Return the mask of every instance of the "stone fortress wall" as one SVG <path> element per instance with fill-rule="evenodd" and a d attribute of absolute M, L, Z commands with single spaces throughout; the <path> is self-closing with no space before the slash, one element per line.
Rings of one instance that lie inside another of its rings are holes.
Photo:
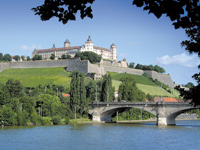
<path fill-rule="evenodd" d="M 66 67 L 68 64 L 69 60 L 63 60 L 51 61 L 53 60 L 49 61 L 51 60 L 47 61 L 46 60 L 42 61 L 29 61 L 17 62 L 1 63 L 0 64 L 0 72 L 1 72 L 6 69 L 17 68 L 43 68 L 58 67 Z"/>
<path fill-rule="evenodd" d="M 69 60 L 61 60 L 51 61 L 53 60 L 45 61 L 32 61 L 20 62 L 0 63 L 0 72 L 1 72 L 6 69 L 15 68 L 40 68 L 59 67 L 67 67 L 67 71 L 74 71 L 78 70 L 86 75 L 91 74 L 95 74 L 97 78 L 98 77 L 102 77 L 101 76 L 106 74 L 107 71 L 111 72 L 124 73 L 132 74 L 137 75 L 142 75 L 145 73 L 146 73 L 152 78 L 162 82 L 172 88 L 175 86 L 171 77 L 169 74 L 160 74 L 154 71 L 143 71 L 143 70 L 127 68 L 127 64 L 126 61 L 117 62 L 105 61 L 104 61 L 99 64 L 91 64 L 88 60 L 84 60 L 82 61 L 78 58 L 73 58 Z"/>

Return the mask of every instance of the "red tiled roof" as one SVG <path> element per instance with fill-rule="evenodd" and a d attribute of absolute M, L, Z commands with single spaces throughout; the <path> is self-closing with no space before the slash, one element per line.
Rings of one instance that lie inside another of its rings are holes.
<path fill-rule="evenodd" d="M 47 52 L 48 50 L 48 52 L 52 51 L 56 51 L 67 50 L 78 49 L 82 46 L 74 46 L 72 47 L 67 47 L 57 48 L 53 48 L 47 49 L 35 50 L 38 52 Z"/>
<path fill-rule="evenodd" d="M 67 97 L 71 95 L 69 94 L 63 94 L 63 97 Z"/>
<path fill-rule="evenodd" d="M 163 97 L 164 101 L 167 102 L 178 102 L 178 100 L 174 98 Z"/>

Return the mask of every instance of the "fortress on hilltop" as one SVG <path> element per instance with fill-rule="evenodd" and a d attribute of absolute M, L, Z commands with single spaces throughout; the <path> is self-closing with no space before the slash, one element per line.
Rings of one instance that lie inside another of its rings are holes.
<path fill-rule="evenodd" d="M 53 47 L 49 49 L 43 49 L 39 50 L 35 49 L 32 53 L 32 58 L 36 55 L 41 55 L 43 59 L 44 59 L 48 60 L 52 54 L 55 54 L 56 59 L 58 60 L 63 54 L 66 55 L 71 55 L 72 59 L 74 57 L 76 53 L 81 52 L 83 52 L 88 51 L 93 52 L 99 55 L 104 59 L 108 59 L 110 60 L 117 61 L 117 49 L 115 44 L 113 43 L 110 47 L 110 49 L 94 46 L 93 42 L 90 36 L 89 36 L 86 42 L 81 46 L 70 46 L 71 43 L 70 43 L 68 39 L 64 42 L 64 47 L 60 48 L 56 48 L 54 43 L 53 46 Z"/>
<path fill-rule="evenodd" d="M 64 47 L 62 48 L 55 48 L 55 43 L 53 47 L 54 48 L 48 49 L 38 50 L 36 49 L 33 51 L 32 56 L 33 57 L 37 54 L 42 56 L 43 60 L 41 61 L 30 61 L 14 62 L 4 63 L 0 62 L 0 72 L 1 72 L 6 69 L 15 68 L 38 68 L 61 67 L 66 67 L 67 72 L 68 71 L 77 71 L 82 72 L 86 75 L 95 78 L 100 78 L 104 75 L 109 71 L 110 72 L 125 73 L 137 75 L 142 75 L 145 73 L 150 77 L 164 83 L 165 84 L 172 88 L 175 86 L 174 82 L 169 74 L 159 74 L 158 72 L 154 71 L 144 71 L 144 70 L 128 68 L 127 63 L 125 59 L 122 61 L 117 61 L 117 49 L 114 43 L 110 46 L 110 49 L 99 47 L 94 46 L 90 36 L 89 36 L 86 42 L 81 46 L 70 46 L 70 43 L 68 39 L 64 43 Z M 73 58 L 77 52 L 82 52 L 86 51 L 89 51 L 97 53 L 97 54 L 102 56 L 103 59 L 102 59 L 100 63 L 96 64 L 92 64 L 87 60 L 80 60 L 80 58 Z M 60 60 L 49 60 L 49 59 L 52 54 L 55 54 L 56 58 L 59 59 L 63 54 L 67 55 L 68 54 L 72 56 L 72 58 L 70 59 Z M 110 61 L 106 60 L 104 59 L 109 59 Z"/>

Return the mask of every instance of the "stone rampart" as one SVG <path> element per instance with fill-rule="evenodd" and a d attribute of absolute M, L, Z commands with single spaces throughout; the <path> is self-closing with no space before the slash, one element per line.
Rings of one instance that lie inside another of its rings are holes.
<path fill-rule="evenodd" d="M 1 72 L 6 69 L 9 69 L 10 67 L 10 63 L 0 63 L 0 72 Z"/>
<path fill-rule="evenodd" d="M 101 63 L 103 65 L 111 66 L 118 67 L 123 67 L 127 68 L 128 66 L 127 67 L 127 62 L 125 61 L 117 61 L 119 62 L 113 61 L 108 61 L 102 60 Z"/>
<path fill-rule="evenodd" d="M 88 68 L 89 61 L 87 60 L 81 61 L 80 58 L 73 58 L 71 59 L 70 60 L 67 66 L 67 71 L 73 72 L 74 71 L 75 71 L 79 70 L 77 71 L 82 72 L 86 75 L 90 72 L 88 71 L 89 67 Z"/>
<path fill-rule="evenodd" d="M 43 68 L 58 67 L 66 67 L 68 64 L 69 60 L 53 60 L 55 61 L 49 60 L 50 61 L 43 60 L 45 61 L 31 61 L 15 62 L 10 62 L 10 68 Z"/>

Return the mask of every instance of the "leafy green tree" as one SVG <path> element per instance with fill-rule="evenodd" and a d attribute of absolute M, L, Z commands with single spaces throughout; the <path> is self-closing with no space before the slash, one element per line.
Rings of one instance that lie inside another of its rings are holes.
<path fill-rule="evenodd" d="M 92 10 L 90 4 L 91 4 L 95 1 L 93 0 L 76 1 L 72 1 L 58 0 L 57 1 L 51 0 L 45 0 L 44 4 L 40 6 L 31 9 L 35 12 L 35 15 L 38 15 L 42 18 L 40 19 L 44 21 L 48 20 L 54 16 L 58 17 L 60 22 L 61 20 L 63 24 L 65 24 L 70 20 L 76 20 L 76 14 L 79 10 L 81 15 L 80 15 L 82 19 L 86 17 L 88 17 L 92 18 L 93 16 L 91 12 L 92 12 Z"/>
<path fill-rule="evenodd" d="M 88 60 L 92 63 L 96 63 L 101 61 L 101 56 L 93 52 L 86 51 L 84 52 L 80 52 L 76 53 L 75 58 L 79 58 L 78 57 L 82 60 Z"/>
<path fill-rule="evenodd" d="M 137 64 L 135 67 L 135 69 L 143 69 L 143 66 L 141 64 Z"/>
<path fill-rule="evenodd" d="M 11 97 L 9 93 L 8 89 L 7 89 L 3 87 L 1 88 L 0 89 L 0 105 L 4 105 L 10 103 L 11 99 Z"/>
<path fill-rule="evenodd" d="M 70 85 L 70 106 L 72 110 L 75 110 L 75 106 L 78 113 L 79 112 L 80 115 L 82 115 L 87 112 L 88 105 L 86 97 L 86 91 L 84 83 L 84 76 L 85 76 L 82 72 L 80 75 L 79 71 L 74 71 L 72 74 L 72 79 Z"/>
<path fill-rule="evenodd" d="M 19 100 L 20 105 L 21 109 L 20 107 L 21 111 L 24 110 L 26 110 L 26 113 L 27 111 L 29 118 L 30 116 L 33 112 L 35 112 L 36 101 L 35 100 L 33 97 L 23 96 L 25 97 L 20 97 Z"/>
<path fill-rule="evenodd" d="M 30 56 L 27 56 L 27 61 L 30 61 L 31 60 Z"/>
<path fill-rule="evenodd" d="M 90 102 L 91 102 L 95 101 L 96 95 L 96 83 L 93 81 L 95 80 L 91 80 L 86 87 L 86 97 L 89 98 Z"/>
<path fill-rule="evenodd" d="M 185 87 L 192 88 L 194 87 L 194 84 L 192 82 L 188 82 L 185 86 Z"/>
<path fill-rule="evenodd" d="M 11 61 L 12 60 L 11 55 L 7 54 L 5 54 L 3 58 L 4 61 Z"/>
<path fill-rule="evenodd" d="M 24 95 L 25 94 L 23 90 L 23 87 L 20 81 L 18 80 L 10 79 L 6 82 L 5 89 L 3 89 L 8 91 L 11 98 L 18 98 Z"/>
<path fill-rule="evenodd" d="M 14 57 L 15 61 L 19 61 L 20 60 L 20 56 L 19 55 L 15 55 Z"/>
<path fill-rule="evenodd" d="M 129 65 L 129 68 L 134 68 L 135 63 L 133 62 L 132 61 Z"/>
<path fill-rule="evenodd" d="M 61 57 L 61 59 L 67 59 L 66 55 L 64 53 Z"/>
<path fill-rule="evenodd" d="M 88 103 L 86 97 L 86 90 L 84 82 L 85 81 L 85 77 L 84 73 L 80 73 L 80 114 L 82 115 L 86 113 L 88 113 Z"/>
<path fill-rule="evenodd" d="M 134 77 L 128 76 L 121 79 L 122 82 L 120 86 L 119 85 L 119 89 L 118 91 L 119 97 L 118 99 L 119 101 L 124 100 L 133 102 L 136 101 L 134 102 L 139 101 L 144 101 L 145 97 L 145 94 L 137 88 L 135 82 L 136 84 Z"/>
<path fill-rule="evenodd" d="M 0 53 L 0 61 L 3 61 L 3 53 Z"/>
<path fill-rule="evenodd" d="M 33 61 L 38 60 L 42 60 L 42 55 L 35 55 L 32 59 Z"/>
<path fill-rule="evenodd" d="M 67 54 L 66 57 L 68 59 L 72 58 L 71 57 L 71 55 Z"/>
<path fill-rule="evenodd" d="M 4 123 L 6 126 L 17 125 L 17 114 L 13 111 L 11 107 L 6 107 L 8 106 L 4 105 L 3 106 L 0 110 L 0 120 L 4 121 Z"/>
<path fill-rule="evenodd" d="M 55 54 L 51 54 L 50 58 L 51 60 L 55 60 Z"/>
<path fill-rule="evenodd" d="M 42 113 L 44 117 L 48 117 L 47 116 L 51 117 L 55 116 L 59 114 L 59 107 L 61 104 L 61 103 L 58 97 L 54 95 L 54 96 L 47 94 L 41 94 L 38 98 L 37 103 L 40 103 L 41 108 L 42 106 L 42 111 L 43 111 Z"/>
<path fill-rule="evenodd" d="M 154 66 L 154 71 L 157 71 L 159 73 L 165 73 L 166 71 L 161 67 L 157 65 Z"/>
<path fill-rule="evenodd" d="M 22 55 L 21 57 L 22 61 L 25 61 L 25 56 Z"/>
<path fill-rule="evenodd" d="M 114 95 L 114 87 L 112 87 L 112 83 L 111 76 L 110 74 L 107 74 L 103 76 L 102 87 L 101 86 L 102 91 L 101 89 L 100 101 L 105 102 L 109 101 L 107 102 L 113 101 Z"/>

